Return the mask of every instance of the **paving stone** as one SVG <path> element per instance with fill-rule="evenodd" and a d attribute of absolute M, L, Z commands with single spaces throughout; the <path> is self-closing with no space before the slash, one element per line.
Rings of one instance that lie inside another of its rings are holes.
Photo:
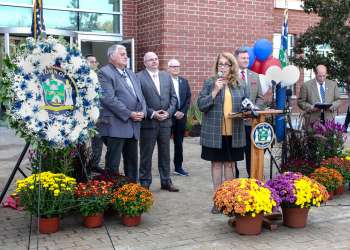
<path fill-rule="evenodd" d="M 189 177 L 172 176 L 174 184 L 180 188 L 180 193 L 171 193 L 160 190 L 160 184 L 157 166 L 157 153 L 155 149 L 153 160 L 153 171 L 154 177 L 151 189 L 155 197 L 154 207 L 147 213 L 142 216 L 142 223 L 137 227 L 126 227 L 121 225 L 119 217 L 106 215 L 105 222 L 111 238 L 109 238 L 104 227 L 93 229 L 83 228 L 80 215 L 75 214 L 65 217 L 61 222 L 61 230 L 55 234 L 38 236 L 39 242 L 39 249 L 47 250 L 72 249 L 113 249 L 111 239 L 116 249 L 125 250 L 171 249 L 175 250 L 210 249 L 228 249 L 251 250 L 262 249 L 266 250 L 325 249 L 350 249 L 350 237 L 349 233 L 350 217 L 349 206 L 341 206 L 350 204 L 350 196 L 349 192 L 319 208 L 312 208 L 309 215 L 308 226 L 303 229 L 291 229 L 283 226 L 281 222 L 277 222 L 279 228 L 274 232 L 264 229 L 259 236 L 240 236 L 227 224 L 228 218 L 222 215 L 212 215 L 210 211 L 212 204 L 212 187 L 210 173 L 210 163 L 200 159 L 200 148 L 198 138 L 186 138 L 184 146 L 184 165 L 190 173 Z M 27 249 L 28 243 L 30 217 L 27 213 L 0 207 L 0 250 Z M 24 141 L 14 136 L 13 131 L 0 128 L 0 188 L 2 188 L 10 173 L 16 160 L 7 160 L 8 156 L 18 156 L 23 148 Z M 37 249 L 36 225 L 32 225 L 30 249 Z M 246 174 L 244 162 L 239 162 L 238 167 L 243 178 Z M 9 189 L 14 191 L 14 182 Z M 267 166 L 265 176 L 269 175 Z M 267 155 L 266 162 L 270 162 Z M 22 178 L 19 174 L 15 178 Z M 29 164 L 26 160 L 24 164 Z"/>

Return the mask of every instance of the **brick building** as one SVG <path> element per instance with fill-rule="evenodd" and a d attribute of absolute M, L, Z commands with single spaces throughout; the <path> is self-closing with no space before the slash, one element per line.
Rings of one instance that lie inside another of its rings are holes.
<path fill-rule="evenodd" d="M 64 37 L 72 47 L 74 42 L 81 48 L 83 55 L 94 54 L 102 65 L 107 62 L 106 53 L 107 49 L 111 44 L 118 43 L 126 45 L 130 58 L 130 67 L 137 71 L 143 69 L 142 59 L 145 52 L 154 51 L 159 55 L 161 68 L 166 68 L 167 61 L 172 58 L 177 58 L 182 64 L 182 75 L 189 79 L 195 99 L 202 86 L 203 80 L 211 75 L 213 62 L 217 53 L 225 51 L 232 52 L 238 47 L 245 45 L 252 46 L 257 39 L 266 38 L 273 41 L 274 55 L 278 57 L 281 28 L 286 0 L 159 0 L 64 0 L 60 1 L 44 1 L 44 17 L 47 35 Z M 11 55 L 31 32 L 30 27 L 32 22 L 33 0 L 9 0 L 0 2 L 0 15 L 8 17 L 0 19 L 0 62 L 6 53 Z M 288 0 L 289 18 L 289 44 L 292 49 L 295 36 L 303 32 L 319 20 L 317 16 L 305 14 L 301 8 L 302 0 Z M 302 82 L 311 78 L 310 72 L 302 70 L 300 80 L 294 90 L 294 103 Z M 344 113 L 347 105 L 343 105 L 339 112 Z M 348 96 L 343 95 L 344 104 Z M 292 112 L 299 112 L 296 107 Z"/>
<path fill-rule="evenodd" d="M 272 0 L 254 0 L 229 1 L 221 0 L 175 0 L 125 0 L 123 6 L 124 36 L 135 38 L 137 62 L 137 71 L 143 68 L 142 58 L 145 52 L 154 51 L 159 55 L 161 68 L 166 68 L 167 59 L 176 58 L 182 63 L 182 74 L 189 79 L 194 96 L 198 94 L 205 79 L 211 75 L 214 58 L 221 51 L 233 51 L 238 47 L 245 44 L 251 47 L 257 39 L 262 38 L 273 40 L 274 52 L 278 51 L 281 28 L 283 21 L 284 1 Z M 305 14 L 300 7 L 301 1 L 289 0 L 289 23 L 290 45 L 293 45 L 294 37 L 303 32 L 319 20 L 318 16 Z M 300 84 L 308 78 L 302 69 L 300 80 L 295 88 L 294 105 L 296 97 L 299 93 Z M 341 95 L 344 103 L 338 112 L 342 113 L 346 111 L 346 95 Z M 293 112 L 298 112 L 298 108 L 294 108 Z"/>

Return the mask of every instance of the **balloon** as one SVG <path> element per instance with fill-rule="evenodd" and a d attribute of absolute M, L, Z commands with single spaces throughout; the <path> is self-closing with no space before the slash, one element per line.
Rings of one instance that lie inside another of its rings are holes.
<path fill-rule="evenodd" d="M 265 39 L 260 39 L 256 41 L 254 45 L 254 53 L 257 59 L 258 59 L 261 61 L 265 61 L 272 53 L 273 49 L 272 44 L 269 40 Z"/>
<path fill-rule="evenodd" d="M 282 68 L 281 64 L 279 60 L 271 56 L 267 59 L 267 60 L 262 63 L 261 69 L 261 73 L 264 74 L 265 74 L 267 70 L 270 66 L 274 66 L 275 65 L 281 68 Z"/>
<path fill-rule="evenodd" d="M 267 80 L 266 76 L 262 74 L 259 74 L 260 85 L 261 85 L 262 90 L 262 94 L 264 95 L 266 94 L 268 90 L 271 85 L 271 81 L 270 84 Z"/>
<path fill-rule="evenodd" d="M 261 73 L 261 70 L 262 62 L 257 59 L 256 58 L 251 68 L 251 70 L 259 74 Z"/>
<path fill-rule="evenodd" d="M 267 82 L 270 84 L 272 84 L 272 80 L 273 82 L 274 80 L 277 85 L 280 81 L 281 83 L 282 76 L 282 72 L 281 68 L 275 65 L 270 67 L 269 67 L 265 74 Z"/>
<path fill-rule="evenodd" d="M 249 55 L 249 62 L 248 67 L 250 70 L 255 60 L 255 58 L 254 49 L 250 47 L 245 47 L 245 48 L 247 51 Z"/>
<path fill-rule="evenodd" d="M 299 68 L 293 65 L 289 65 L 284 68 L 283 68 L 282 72 L 282 76 L 281 81 L 282 87 L 284 87 L 292 85 L 298 81 L 300 76 L 300 73 Z"/>

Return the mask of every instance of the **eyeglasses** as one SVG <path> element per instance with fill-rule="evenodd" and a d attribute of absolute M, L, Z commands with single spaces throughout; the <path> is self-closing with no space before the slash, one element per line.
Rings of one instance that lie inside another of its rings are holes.
<path fill-rule="evenodd" d="M 233 66 L 231 64 L 225 63 L 219 63 L 218 65 L 219 69 L 221 67 L 225 67 L 225 68 Z"/>
<path fill-rule="evenodd" d="M 158 61 L 158 58 L 150 58 L 152 59 L 148 59 L 145 61 Z"/>
<path fill-rule="evenodd" d="M 169 68 L 179 68 L 181 66 L 169 66 Z"/>

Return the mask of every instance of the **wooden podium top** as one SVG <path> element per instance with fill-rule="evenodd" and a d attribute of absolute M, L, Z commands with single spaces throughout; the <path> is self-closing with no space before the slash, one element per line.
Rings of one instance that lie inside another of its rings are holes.
<path fill-rule="evenodd" d="M 259 116 L 264 115 L 275 115 L 282 114 L 286 111 L 283 110 L 273 109 L 267 109 L 263 110 L 257 110 L 255 111 Z M 253 117 L 250 111 L 246 112 L 241 112 L 231 113 L 230 116 L 232 118 L 242 117 L 243 118 L 251 118 Z"/>

